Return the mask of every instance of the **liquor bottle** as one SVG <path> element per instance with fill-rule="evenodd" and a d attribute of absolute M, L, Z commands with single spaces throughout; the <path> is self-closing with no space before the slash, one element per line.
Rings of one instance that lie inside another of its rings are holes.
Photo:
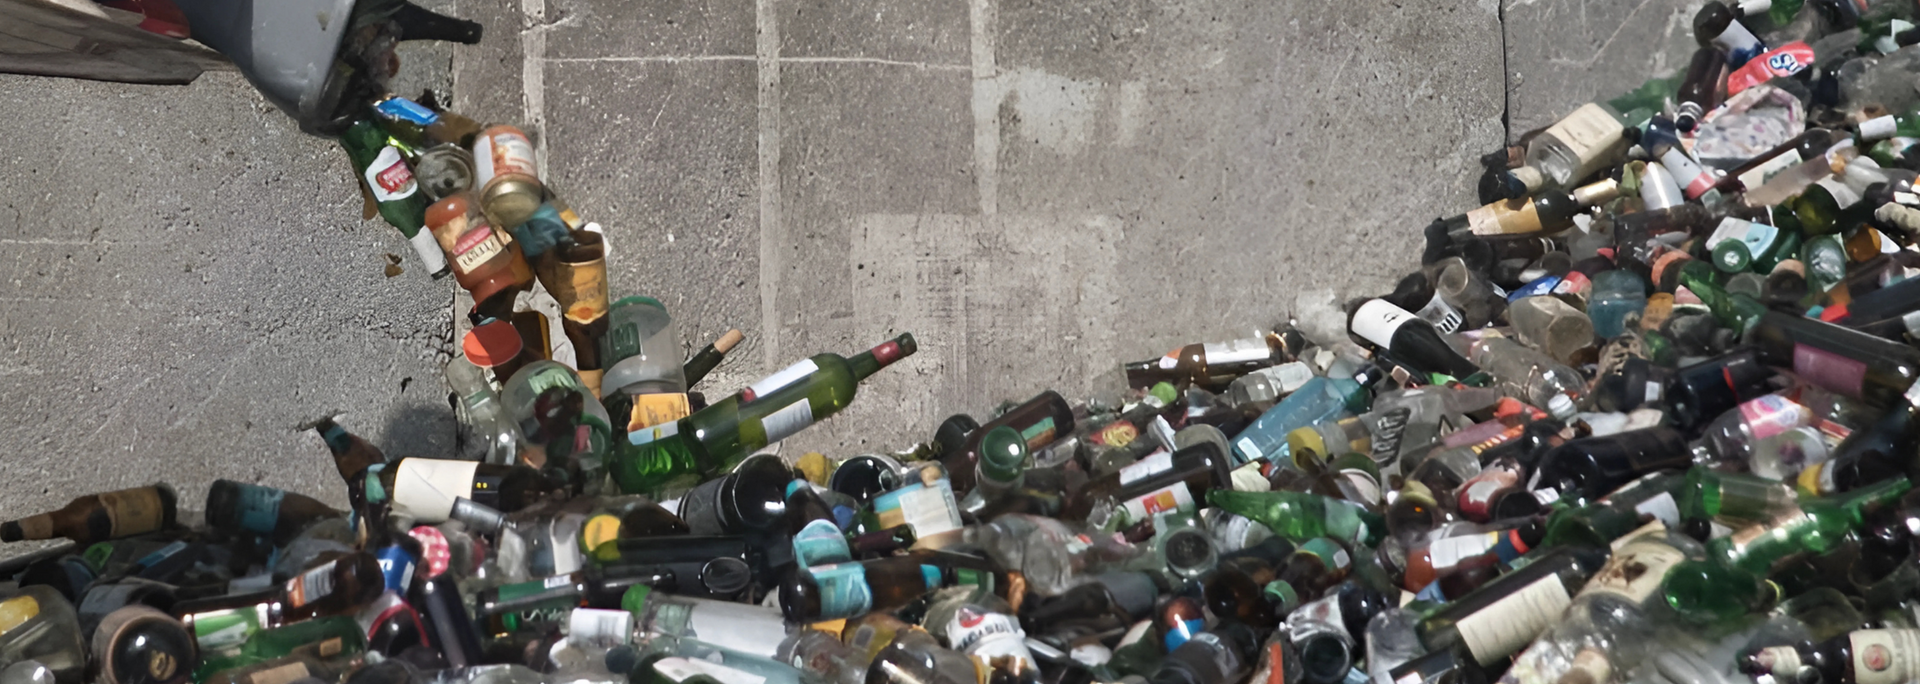
<path fill-rule="evenodd" d="M 1198 634 L 1169 653 L 1159 668 L 1146 680 L 1151 684 L 1230 684 L 1241 680 L 1253 671 L 1259 639 L 1252 629 L 1237 623 L 1224 623 L 1208 631 Z"/>
<path fill-rule="evenodd" d="M 1702 428 L 1701 436 L 1691 444 L 1695 463 L 1709 463 L 1743 469 L 1748 467 L 1757 447 L 1765 440 L 1787 431 L 1810 424 L 1814 419 L 1813 411 L 1780 394 L 1768 394 L 1755 398 L 1725 412 Z"/>
<path fill-rule="evenodd" d="M 1809 465 L 1799 472 L 1796 483 L 1800 491 L 1809 495 L 1825 495 L 1849 490 L 1905 473 L 1920 474 L 1920 464 L 1912 455 L 1912 446 L 1920 435 L 1920 381 L 1908 391 L 1901 404 L 1892 408 L 1871 424 L 1848 434 L 1833 450 L 1829 459 Z"/>
<path fill-rule="evenodd" d="M 394 511 L 411 517 L 417 522 L 433 524 L 449 520 L 456 499 L 464 498 L 500 511 L 512 513 L 537 503 L 560 488 L 538 470 L 524 465 L 497 465 L 465 461 L 417 458 L 406 458 L 379 470 L 374 478 L 388 495 Z"/>
<path fill-rule="evenodd" d="M 636 586 L 656 586 L 671 587 L 678 581 L 673 572 L 659 566 L 616 566 L 590 568 L 565 575 L 559 575 L 485 589 L 474 595 L 473 613 L 487 636 L 497 638 L 520 632 L 554 627 L 565 623 L 574 608 L 610 609 L 619 607 L 629 589 Z"/>
<path fill-rule="evenodd" d="M 1920 678 L 1920 629 L 1872 629 L 1855 631 L 1823 642 L 1801 641 L 1789 645 L 1764 647 L 1741 655 L 1737 664 L 1741 672 L 1754 676 L 1769 675 L 1781 681 L 1815 681 L 1834 684 L 1869 684 L 1875 682 L 1905 682 Z"/>
<path fill-rule="evenodd" d="M 1444 268 L 1440 263 L 1409 274 L 1396 285 L 1394 292 L 1382 298 L 1402 308 L 1412 312 L 1435 325 L 1436 329 L 1444 333 L 1454 332 L 1467 322 L 1461 311 L 1454 308 L 1436 288 L 1435 281 Z"/>
<path fill-rule="evenodd" d="M 428 201 L 416 182 L 402 152 L 373 119 L 357 121 L 341 135 L 340 140 L 365 186 L 371 193 L 384 220 L 399 230 L 406 237 L 429 274 L 437 280 L 451 274 L 443 252 L 430 231 L 423 230 Z"/>
<path fill-rule="evenodd" d="M 61 509 L 0 523 L 0 542 L 66 538 L 83 545 L 165 529 L 174 526 L 176 514 L 176 497 L 170 485 L 159 484 L 77 497 Z"/>
<path fill-rule="evenodd" d="M 803 568 L 817 565 L 853 561 L 853 554 L 840 521 L 841 517 L 814 489 L 813 485 L 803 479 L 794 479 L 788 483 L 784 502 L 787 530 L 790 536 L 796 564 Z M 854 512 L 847 511 L 846 524 L 852 524 Z"/>
<path fill-rule="evenodd" d="M 1328 420 L 1355 409 L 1364 410 L 1368 398 L 1366 389 L 1353 380 L 1345 378 L 1315 377 L 1265 412 L 1250 425 L 1238 433 L 1233 440 L 1233 456 L 1241 463 L 1265 459 L 1269 462 L 1291 464 L 1290 446 L 1287 441 L 1288 435 L 1295 430 Z"/>
<path fill-rule="evenodd" d="M 192 635 L 172 616 L 146 605 L 130 605 L 108 613 L 93 633 L 90 646 L 96 660 L 100 681 L 108 684 L 187 684 L 199 659 L 198 648 Z"/>
<path fill-rule="evenodd" d="M 1713 0 L 1701 8 L 1694 16 L 1692 26 L 1696 42 L 1703 47 L 1714 47 L 1726 53 L 1726 64 L 1729 69 L 1737 69 L 1756 56 L 1767 50 L 1766 45 L 1753 35 L 1739 20 L 1739 13 L 1719 0 Z"/>
<path fill-rule="evenodd" d="M 477 204 L 468 193 L 460 193 L 441 199 L 425 209 L 424 220 L 432 239 L 452 265 L 452 271 L 458 285 L 472 294 L 477 310 L 511 313 L 511 303 L 489 302 L 496 297 L 512 298 L 517 293 L 531 288 L 535 275 L 515 242 L 500 235 L 504 230 L 490 225 L 478 210 Z"/>
<path fill-rule="evenodd" d="M 1467 524 L 1450 525 L 1430 532 L 1422 540 L 1409 544 L 1405 552 L 1401 585 L 1406 591 L 1419 592 L 1457 572 L 1465 569 L 1506 565 L 1542 544 L 1545 536 L 1545 525 L 1539 521 L 1528 520 L 1516 526 Z M 1448 596 L 1459 596 L 1467 593 L 1443 590 Z"/>
<path fill-rule="evenodd" d="M 1684 618 L 1697 623 L 1724 623 L 1763 605 L 1776 598 L 1765 594 L 1778 589 L 1766 581 L 1777 569 L 1799 559 L 1833 551 L 1849 534 L 1863 526 L 1866 514 L 1889 505 L 1911 488 L 1911 483 L 1902 476 L 1829 497 L 1805 500 L 1769 521 L 1748 526 L 1708 542 L 1706 560 L 1685 562 L 1674 568 L 1662 590 L 1667 603 Z"/>
<path fill-rule="evenodd" d="M 1771 391 L 1769 381 L 1774 374 L 1763 362 L 1763 355 L 1751 349 L 1742 349 L 1682 367 L 1660 388 L 1648 387 L 1647 394 L 1664 397 L 1669 409 L 1667 414 L 1678 427 L 1688 429 L 1717 417 L 1747 401 L 1752 400 Z M 1657 378 L 1649 377 L 1648 382 L 1657 382 Z"/>
<path fill-rule="evenodd" d="M 1697 50 L 1691 58 L 1680 86 L 1675 124 L 1679 132 L 1692 133 L 1697 125 L 1699 118 L 1719 104 L 1718 82 L 1727 60 L 1718 49 L 1703 46 Z"/>
<path fill-rule="evenodd" d="M 762 560 L 754 554 L 745 537 L 736 535 L 718 536 L 685 535 L 681 536 L 646 538 L 624 538 L 601 544 L 588 556 L 592 563 L 601 567 L 638 567 L 670 572 L 673 580 L 661 587 L 684 595 L 723 598 L 735 597 L 752 583 L 755 570 L 752 562 Z"/>
<path fill-rule="evenodd" d="M 1061 516 L 1064 520 L 1106 522 L 1116 513 L 1124 514 L 1126 520 L 1134 522 L 1145 520 L 1162 511 L 1178 509 L 1192 510 L 1196 501 L 1211 490 L 1231 487 L 1232 465 L 1230 457 L 1217 444 L 1202 442 L 1170 453 L 1162 452 L 1143 459 L 1116 472 L 1088 482 L 1070 494 Z"/>
<path fill-rule="evenodd" d="M 678 514 L 696 535 L 746 534 L 785 526 L 786 518 L 785 502 L 787 485 L 793 480 L 794 474 L 776 454 L 762 454 L 747 458 L 730 473 L 697 486 L 682 497 Z"/>
<path fill-rule="evenodd" d="M 309 525 L 321 519 L 339 517 L 341 513 L 312 498 L 275 488 L 220 479 L 211 484 L 206 502 L 206 522 L 209 527 L 240 537 L 263 537 L 277 546 L 286 544 Z"/>
<path fill-rule="evenodd" d="M 1386 532 L 1385 521 L 1380 515 L 1346 502 L 1317 495 L 1286 491 L 1250 492 L 1227 490 L 1215 490 L 1207 494 L 1207 502 L 1211 505 L 1264 524 L 1279 537 L 1302 542 L 1317 537 L 1328 537 L 1345 544 L 1376 545 Z"/>
<path fill-rule="evenodd" d="M 1544 354 L 1505 337 L 1487 336 L 1475 342 L 1471 349 L 1472 360 L 1495 380 L 1490 386 L 1507 396 L 1549 411 L 1563 420 L 1574 412 L 1574 403 L 1586 393 L 1586 383 L 1580 373 Z"/>
<path fill-rule="evenodd" d="M 1026 586 L 1019 574 L 1000 573 L 993 568 L 993 563 L 965 555 L 935 551 L 919 551 L 911 554 L 854 563 L 837 563 L 796 571 L 780 582 L 780 610 L 790 623 L 817 623 L 879 611 L 890 611 L 939 588 L 956 584 L 975 584 L 1003 597 L 1021 598 Z"/>
<path fill-rule="evenodd" d="M 855 396 L 858 382 L 917 350 L 912 335 L 904 335 L 851 358 L 825 353 L 797 363 L 683 419 L 631 433 L 613 452 L 609 469 L 620 489 L 628 493 L 649 493 L 668 485 L 729 469 L 749 455 L 847 407 Z"/>
<path fill-rule="evenodd" d="M 1625 152 L 1629 144 L 1626 131 L 1617 114 L 1604 104 L 1589 103 L 1577 109 L 1548 128 L 1529 142 L 1525 165 L 1512 170 L 1512 177 L 1531 194 L 1546 186 L 1568 187 L 1615 163 Z"/>
<path fill-rule="evenodd" d="M 1641 660 L 1661 628 L 1670 621 L 1658 590 L 1667 573 L 1684 560 L 1703 556 L 1699 543 L 1654 521 L 1619 541 L 1610 559 L 1575 596 L 1558 623 L 1517 656 L 1512 672 L 1525 672 L 1529 681 L 1558 681 L 1563 682 L 1606 681 L 1608 673 L 1627 671 Z"/>
<path fill-rule="evenodd" d="M 1603 548 L 1575 546 L 1556 549 L 1522 568 L 1502 576 L 1425 616 L 1416 628 L 1421 641 L 1430 651 L 1463 648 L 1482 666 L 1491 665 L 1521 649 L 1554 623 L 1571 603 L 1571 597 L 1606 561 L 1609 553 Z"/>
<path fill-rule="evenodd" d="M 1653 427 L 1600 437 L 1590 437 L 1572 440 L 1545 453 L 1533 473 L 1534 488 L 1543 486 L 1552 487 L 1563 496 L 1574 494 L 1585 497 L 1598 497 L 1640 477 L 1666 469 L 1681 469 L 1691 466 L 1693 461 L 1684 436 L 1678 431 L 1668 427 Z"/>
<path fill-rule="evenodd" d="M 1920 349 L 1828 323 L 1779 312 L 1768 312 L 1746 336 L 1747 343 L 1757 347 L 1762 359 L 1770 365 L 1791 369 L 1800 378 L 1823 388 L 1879 406 L 1898 406 L 1903 394 L 1920 376 Z"/>
<path fill-rule="evenodd" d="M 1369 621 L 1390 605 L 1384 595 L 1360 583 L 1348 581 L 1322 598 L 1300 606 L 1287 619 L 1286 629 L 1302 663 L 1306 681 L 1316 684 L 1333 684 L 1344 680 L 1358 659 L 1356 649 Z"/>
<path fill-rule="evenodd" d="M 1270 333 L 1261 337 L 1239 339 L 1221 343 L 1190 344 L 1174 350 L 1157 359 L 1128 363 L 1123 367 L 1129 386 L 1138 389 L 1146 389 L 1159 382 L 1170 382 L 1180 389 L 1195 386 L 1220 389 L 1240 375 L 1290 360 L 1277 335 Z"/>
<path fill-rule="evenodd" d="M 1431 324 L 1388 302 L 1376 299 L 1368 301 L 1356 310 L 1349 323 L 1354 341 L 1386 352 L 1395 359 L 1421 372 L 1449 376 L 1470 384 L 1480 384 L 1480 368 L 1462 356 L 1443 340 Z"/>
<path fill-rule="evenodd" d="M 695 385 L 720 364 L 728 353 L 744 339 L 744 335 L 737 329 L 730 329 L 720 337 L 700 350 L 687 360 L 683 366 L 686 386 L 690 388 Z"/>
<path fill-rule="evenodd" d="M 974 489 L 980 455 L 980 446 L 989 431 L 999 427 L 1009 427 L 1019 432 L 1026 441 L 1028 450 L 1037 453 L 1055 441 L 1075 433 L 1075 414 L 1068 402 L 1056 392 L 1048 390 L 1009 410 L 993 420 L 966 433 L 966 438 L 957 449 L 943 452 L 940 459 L 946 469 L 955 493 L 964 496 Z"/>

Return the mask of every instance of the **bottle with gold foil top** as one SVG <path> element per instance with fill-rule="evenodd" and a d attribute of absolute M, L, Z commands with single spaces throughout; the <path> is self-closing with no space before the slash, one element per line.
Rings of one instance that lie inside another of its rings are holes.
<path fill-rule="evenodd" d="M 612 360 L 600 358 L 600 339 L 608 331 L 610 304 L 608 288 L 605 236 L 597 230 L 597 224 L 588 224 L 587 229 L 570 231 L 571 240 L 546 251 L 534 263 L 534 272 L 562 310 L 561 320 L 563 331 L 575 348 L 577 370 L 597 396 L 602 395 L 602 378 Z"/>
<path fill-rule="evenodd" d="M 478 311 L 493 310 L 499 300 L 505 300 L 505 313 L 510 313 L 514 295 L 531 287 L 533 273 L 509 236 L 491 226 L 480 213 L 470 194 L 462 193 L 441 199 L 426 210 L 426 224 L 451 263 L 456 282 L 472 294 Z"/>
<path fill-rule="evenodd" d="M 0 541 L 8 542 L 60 538 L 68 538 L 80 545 L 152 532 L 174 526 L 176 497 L 170 485 L 161 484 L 77 497 L 63 508 L 0 524 Z"/>

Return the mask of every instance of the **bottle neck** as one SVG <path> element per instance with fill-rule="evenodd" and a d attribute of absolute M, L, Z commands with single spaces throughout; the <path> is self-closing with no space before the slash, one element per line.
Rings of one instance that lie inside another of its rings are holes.
<path fill-rule="evenodd" d="M 891 340 L 872 349 L 849 358 L 848 363 L 855 382 L 862 381 L 879 370 L 914 352 L 910 336 L 904 336 L 900 339 Z M 906 344 L 902 345 L 902 340 L 907 340 Z"/>

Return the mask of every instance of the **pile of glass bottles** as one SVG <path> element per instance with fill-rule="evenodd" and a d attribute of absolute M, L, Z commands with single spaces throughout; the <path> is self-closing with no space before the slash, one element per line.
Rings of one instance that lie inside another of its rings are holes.
<path fill-rule="evenodd" d="M 1486 158 L 1480 209 L 1428 225 L 1422 266 L 1385 295 L 1309 311 L 1250 339 L 1193 345 L 1123 368 L 1131 393 L 1076 402 L 1049 390 L 982 421 L 956 414 L 902 452 L 782 458 L 765 448 L 848 406 L 861 380 L 916 351 L 908 334 L 857 355 L 820 354 L 713 401 L 692 390 L 740 339 L 736 332 L 683 360 L 674 321 L 656 299 L 607 296 L 605 239 L 542 183 L 530 137 L 396 97 L 377 100 L 343 137 L 376 210 L 473 296 L 472 328 L 445 374 L 465 427 L 457 454 L 393 460 L 329 419 L 313 426 L 336 463 L 346 497 L 216 480 L 200 514 L 183 515 L 166 484 L 83 496 L 65 508 L 0 524 L 0 541 L 66 540 L 0 564 L 0 683 L 626 682 L 869 684 L 1235 684 L 1734 682 L 1876 684 L 1920 679 L 1920 347 L 1919 92 L 1910 86 L 1920 54 L 1912 0 L 1708 3 L 1693 25 L 1701 46 L 1684 73 L 1588 106 Z M 573 363 L 554 360 L 548 316 L 519 304 L 535 286 L 556 301 Z"/>

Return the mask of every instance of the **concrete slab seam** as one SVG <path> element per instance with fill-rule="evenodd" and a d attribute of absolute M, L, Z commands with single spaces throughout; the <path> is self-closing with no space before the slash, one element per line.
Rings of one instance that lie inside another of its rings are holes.
<path fill-rule="evenodd" d="M 780 267 L 780 249 L 785 242 L 781 216 L 781 199 L 780 59 L 781 43 L 776 0 L 756 0 L 757 122 L 757 146 L 759 165 L 759 292 L 762 327 L 762 355 L 767 368 L 779 367 L 780 359 L 777 303 Z"/>

